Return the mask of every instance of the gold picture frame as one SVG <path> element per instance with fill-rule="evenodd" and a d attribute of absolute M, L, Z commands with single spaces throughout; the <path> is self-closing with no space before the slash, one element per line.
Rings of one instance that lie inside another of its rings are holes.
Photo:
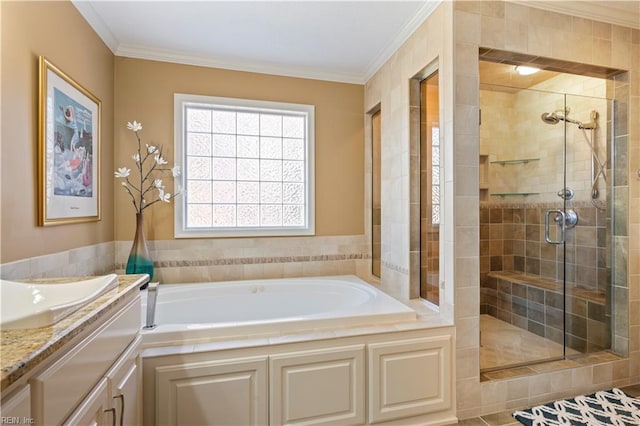
<path fill-rule="evenodd" d="M 39 95 L 38 104 L 39 112 L 38 145 L 38 226 L 44 226 L 96 221 L 101 220 L 100 192 L 100 145 L 101 123 L 101 101 L 41 55 L 39 61 Z"/>

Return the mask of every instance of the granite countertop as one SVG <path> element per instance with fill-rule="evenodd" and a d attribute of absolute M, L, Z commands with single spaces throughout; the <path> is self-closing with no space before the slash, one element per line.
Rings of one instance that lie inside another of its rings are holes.
<path fill-rule="evenodd" d="M 0 345 L 1 384 L 0 390 L 3 391 L 20 378 L 33 369 L 94 323 L 102 318 L 121 302 L 130 296 L 132 292 L 137 292 L 139 287 L 149 280 L 147 275 L 118 275 L 118 286 L 108 291 L 87 305 L 51 326 L 29 329 L 0 331 L 1 340 Z M 52 284 L 69 282 L 73 280 L 93 278 L 94 277 L 69 277 L 65 278 L 55 278 L 28 280 L 29 282 L 48 283 Z"/>

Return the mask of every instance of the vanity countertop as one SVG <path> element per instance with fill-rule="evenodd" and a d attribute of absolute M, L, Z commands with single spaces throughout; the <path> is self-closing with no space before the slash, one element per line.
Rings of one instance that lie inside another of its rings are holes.
<path fill-rule="evenodd" d="M 102 295 L 82 308 L 51 326 L 29 329 L 0 331 L 0 351 L 1 385 L 0 390 L 3 391 L 27 373 L 54 354 L 66 344 L 93 324 L 101 319 L 124 301 L 130 298 L 133 292 L 138 292 L 139 287 L 149 280 L 147 275 L 118 275 L 118 286 Z M 67 278 L 48 278 L 28 280 L 28 282 L 49 283 L 53 285 L 78 280 L 78 276 Z"/>

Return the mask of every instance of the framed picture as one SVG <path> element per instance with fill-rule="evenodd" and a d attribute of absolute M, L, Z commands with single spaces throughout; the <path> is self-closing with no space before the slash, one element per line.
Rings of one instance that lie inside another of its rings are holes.
<path fill-rule="evenodd" d="M 101 101 L 42 56 L 39 56 L 39 106 L 38 177 L 38 226 L 44 226 L 101 220 L 99 171 L 100 155 Z"/>

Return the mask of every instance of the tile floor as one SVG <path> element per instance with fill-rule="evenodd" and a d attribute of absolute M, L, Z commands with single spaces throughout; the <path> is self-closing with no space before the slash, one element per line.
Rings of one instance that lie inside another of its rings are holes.
<path fill-rule="evenodd" d="M 522 425 L 511 416 L 513 410 L 503 412 L 491 414 L 469 419 L 461 420 L 457 423 L 458 425 L 471 426 L 511 426 Z M 640 385 L 633 385 L 620 388 L 620 389 L 629 395 L 635 397 L 640 397 Z"/>
<path fill-rule="evenodd" d="M 562 345 L 547 339 L 486 314 L 482 314 L 480 318 L 480 370 L 486 370 L 543 361 L 563 357 Z M 578 354 L 575 350 L 567 349 L 567 356 Z"/>
<path fill-rule="evenodd" d="M 563 357 L 560 345 L 488 315 L 480 315 L 482 333 L 480 353 L 481 381 L 503 379 L 559 370 L 621 359 L 621 357 L 610 352 L 605 351 L 587 354 L 583 354 L 571 349 L 567 349 L 566 359 L 559 359 L 554 361 L 540 362 L 546 359 Z M 538 361 L 538 363 L 528 364 L 533 361 Z M 493 368 L 501 368 L 492 371 Z"/>
<path fill-rule="evenodd" d="M 502 321 L 488 315 L 481 315 L 481 331 L 480 365 L 483 370 L 509 365 L 514 367 L 481 373 L 481 381 L 503 379 L 565 369 L 619 359 L 619 356 L 609 352 L 602 352 L 587 354 L 582 354 L 568 348 L 566 359 L 527 365 L 521 365 L 524 363 L 558 357 L 562 357 L 562 347 L 558 344 Z M 521 425 L 512 416 L 513 409 L 503 412 L 495 413 L 474 418 L 460 420 L 457 425 L 474 426 L 512 426 Z M 620 388 L 626 393 L 635 397 L 640 397 L 640 384 Z"/>

